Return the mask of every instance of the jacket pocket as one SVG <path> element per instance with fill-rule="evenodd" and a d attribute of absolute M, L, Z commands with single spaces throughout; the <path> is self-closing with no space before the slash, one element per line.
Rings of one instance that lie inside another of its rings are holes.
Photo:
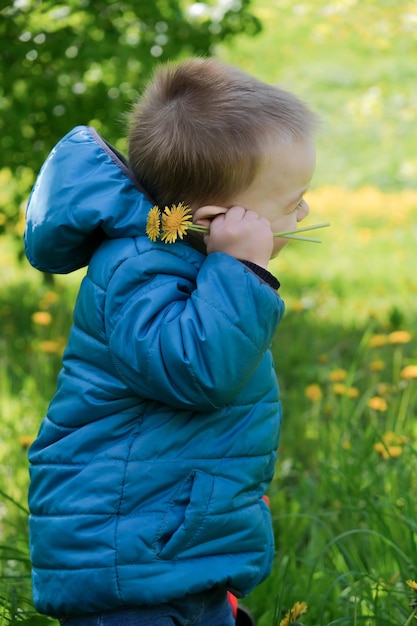
<path fill-rule="evenodd" d="M 170 505 L 162 523 L 156 541 L 156 549 L 158 557 L 169 560 L 181 557 L 181 552 L 185 552 L 194 545 L 199 534 L 203 531 L 213 490 L 213 478 L 201 470 L 195 470 L 188 475 L 179 485 L 173 494 Z"/>

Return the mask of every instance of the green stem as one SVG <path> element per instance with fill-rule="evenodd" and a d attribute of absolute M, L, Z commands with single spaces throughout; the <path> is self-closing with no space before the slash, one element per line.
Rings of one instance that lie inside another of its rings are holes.
<path fill-rule="evenodd" d="M 413 620 L 417 614 L 417 609 L 411 613 L 406 622 L 404 625 L 405 626 L 410 626 L 413 621 Z"/>
<path fill-rule="evenodd" d="M 398 423 L 399 427 L 404 427 L 407 417 L 407 411 L 411 404 L 412 385 L 412 381 L 408 381 L 407 387 L 405 388 L 400 400 L 399 408 L 395 415 L 396 415 L 395 420 L 393 426 L 393 430 L 396 431 Z"/>
<path fill-rule="evenodd" d="M 209 227 L 196 224 L 191 224 L 188 226 L 189 230 L 191 230 L 197 232 L 207 233 L 211 230 L 210 229 Z"/>
<path fill-rule="evenodd" d="M 294 230 L 287 231 L 279 233 L 274 233 L 274 236 L 278 236 L 282 237 L 287 235 L 301 233 L 299 232 L 304 232 L 330 226 L 330 222 L 324 222 L 326 223 L 322 223 L 310 226 L 301 227 Z"/>
<path fill-rule="evenodd" d="M 299 228 L 294 230 L 277 233 L 273 233 L 273 236 L 283 238 L 298 240 L 310 242 L 321 243 L 321 239 L 299 236 L 298 237 L 298 233 L 325 227 L 330 226 L 329 222 L 318 224 L 312 226 Z M 208 226 L 204 226 L 196 224 L 191 224 L 188 228 L 193 231 L 198 232 L 205 233 L 209 233 L 210 229 Z"/>
<path fill-rule="evenodd" d="M 321 239 L 307 237 L 299 236 L 288 234 L 286 234 L 274 233 L 274 237 L 278 237 L 283 238 L 297 240 L 310 242 L 321 243 Z"/>

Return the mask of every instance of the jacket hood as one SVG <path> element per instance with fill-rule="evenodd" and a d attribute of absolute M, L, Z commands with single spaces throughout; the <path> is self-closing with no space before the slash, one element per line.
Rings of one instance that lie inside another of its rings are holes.
<path fill-rule="evenodd" d="M 24 237 L 26 255 L 31 265 L 40 270 L 51 273 L 68 273 L 87 265 L 96 247 L 106 238 L 134 237 L 145 233 L 147 214 L 153 203 L 134 180 L 123 156 L 102 139 L 93 127 L 77 126 L 62 139 L 51 152 L 42 167 L 29 199 L 26 216 L 26 227 Z"/>

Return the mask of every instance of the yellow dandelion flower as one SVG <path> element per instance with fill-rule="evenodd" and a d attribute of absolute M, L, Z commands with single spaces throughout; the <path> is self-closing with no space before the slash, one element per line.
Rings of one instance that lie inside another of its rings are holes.
<path fill-rule="evenodd" d="M 368 343 L 369 347 L 374 348 L 380 347 L 386 345 L 388 341 L 388 339 L 386 335 L 380 334 L 374 334 L 376 335 L 371 336 Z"/>
<path fill-rule="evenodd" d="M 400 375 L 402 379 L 406 380 L 410 380 L 416 378 L 417 378 L 417 365 L 408 365 L 401 370 Z"/>
<path fill-rule="evenodd" d="M 394 344 L 403 344 L 408 343 L 411 341 L 412 337 L 411 333 L 407 331 L 401 330 L 390 333 L 388 337 L 389 343 Z"/>
<path fill-rule="evenodd" d="M 280 622 L 280 626 L 289 626 L 295 622 L 296 622 L 299 617 L 307 612 L 308 606 L 306 602 L 296 602 L 293 606 L 287 613 L 284 618 Z"/>
<path fill-rule="evenodd" d="M 351 448 L 351 442 L 345 439 L 346 440 L 343 440 L 341 445 L 344 450 L 350 450 Z"/>
<path fill-rule="evenodd" d="M 347 374 L 346 370 L 342 369 L 337 369 L 330 372 L 329 377 L 332 382 L 340 382 L 346 380 L 348 374 Z"/>
<path fill-rule="evenodd" d="M 23 435 L 19 437 L 19 442 L 22 448 L 22 449 L 27 450 L 33 442 L 34 441 L 34 437 L 29 435 Z"/>
<path fill-rule="evenodd" d="M 174 243 L 178 237 L 181 239 L 186 235 L 189 228 L 192 224 L 192 217 L 190 208 L 180 203 L 177 205 L 173 205 L 171 208 L 165 207 L 162 217 L 162 231 L 161 240 L 167 243 Z"/>
<path fill-rule="evenodd" d="M 386 444 L 393 444 L 391 443 L 399 444 L 403 444 L 407 442 L 408 442 L 408 437 L 407 437 L 403 435 L 400 436 L 395 433 L 391 431 L 387 431 L 387 432 L 383 434 L 382 439 Z"/>
<path fill-rule="evenodd" d="M 392 458 L 398 458 L 403 452 L 403 448 L 400 446 L 386 446 L 382 443 L 374 443 L 374 449 L 384 460 L 388 460 Z"/>
<path fill-rule="evenodd" d="M 385 370 L 385 362 L 380 359 L 375 359 L 369 363 L 369 367 L 370 371 L 374 372 L 378 372 L 383 370 L 384 368 Z"/>
<path fill-rule="evenodd" d="M 332 385 L 333 392 L 337 395 L 345 395 L 346 393 L 347 388 L 345 384 L 341 383 L 336 383 Z"/>
<path fill-rule="evenodd" d="M 373 447 L 376 452 L 385 460 L 386 460 L 390 459 L 390 455 L 386 446 L 382 443 L 380 442 L 376 442 Z"/>
<path fill-rule="evenodd" d="M 296 300 L 292 305 L 292 310 L 295 312 L 302 312 L 304 309 L 305 308 L 303 303 L 302 300 Z"/>
<path fill-rule="evenodd" d="M 403 452 L 403 447 L 399 446 L 389 446 L 388 449 L 389 456 L 392 458 L 398 458 Z"/>
<path fill-rule="evenodd" d="M 387 410 L 388 406 L 386 400 L 378 396 L 375 396 L 369 400 L 367 404 L 372 409 L 376 411 L 379 411 L 383 412 Z"/>
<path fill-rule="evenodd" d="M 410 580 L 406 580 L 406 584 L 414 591 L 417 593 L 417 582 L 409 579 Z"/>
<path fill-rule="evenodd" d="M 348 387 L 346 390 L 346 395 L 351 398 L 355 398 L 359 397 L 359 390 L 355 387 Z"/>
<path fill-rule="evenodd" d="M 49 306 L 55 303 L 58 299 L 58 295 L 56 292 L 52 291 L 48 291 L 43 297 L 40 302 L 39 305 L 40 309 L 45 309 L 49 308 Z"/>
<path fill-rule="evenodd" d="M 306 387 L 305 392 L 305 396 L 310 400 L 314 402 L 315 402 L 319 401 L 322 397 L 322 391 L 319 385 L 317 384 L 311 384 Z"/>
<path fill-rule="evenodd" d="M 46 326 L 50 324 L 52 320 L 52 317 L 50 313 L 45 311 L 37 311 L 32 315 L 32 319 L 34 323 L 42 326 Z"/>
<path fill-rule="evenodd" d="M 148 214 L 146 228 L 146 233 L 149 239 L 154 242 L 159 238 L 160 234 L 161 219 L 160 218 L 160 211 L 158 206 L 154 206 L 149 212 Z"/>
<path fill-rule="evenodd" d="M 62 351 L 62 346 L 58 341 L 48 340 L 44 340 L 46 341 L 41 341 L 39 344 L 39 350 L 44 353 L 46 354 L 61 353 Z"/>
<path fill-rule="evenodd" d="M 388 431 L 382 435 L 382 442 L 374 443 L 374 449 L 383 459 L 387 460 L 393 458 L 398 458 L 402 454 L 404 449 L 404 445 L 409 439 L 405 436 L 400 436 L 395 433 L 391 431 Z"/>

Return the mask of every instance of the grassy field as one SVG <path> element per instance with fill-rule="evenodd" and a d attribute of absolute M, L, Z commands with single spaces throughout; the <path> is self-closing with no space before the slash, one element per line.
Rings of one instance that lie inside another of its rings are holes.
<path fill-rule="evenodd" d="M 408 626 L 414 622 L 410 599 L 417 596 L 405 581 L 417 579 L 417 419 L 417 262 L 415 254 L 417 235 L 417 163 L 413 136 L 417 114 L 414 76 L 417 10 L 415 2 L 333 0 L 294 3 L 282 0 L 257 1 L 255 5 L 266 26 L 263 35 L 251 41 L 241 37 L 231 48 L 219 50 L 217 54 L 270 82 L 278 82 L 304 96 L 323 117 L 323 129 L 318 139 L 319 166 L 314 184 L 308 196 L 312 211 L 307 223 L 331 221 L 331 227 L 321 231 L 322 244 L 291 242 L 271 267 L 281 281 L 288 312 L 272 345 L 282 389 L 285 416 L 277 472 L 269 493 L 275 525 L 277 553 L 273 573 L 246 601 L 260 626 L 287 625 L 285 614 L 296 602 L 306 602 L 309 608 L 299 619 L 305 626 L 340 624 L 372 626 Z M 46 283 L 36 271 L 16 262 L 16 241 L 0 240 L 2 283 L 0 291 L 0 404 L 2 428 L 0 443 L 0 625 L 20 622 L 42 626 L 52 622 L 34 613 L 31 605 L 27 540 L 27 448 L 36 433 L 54 387 L 81 273 Z"/>

